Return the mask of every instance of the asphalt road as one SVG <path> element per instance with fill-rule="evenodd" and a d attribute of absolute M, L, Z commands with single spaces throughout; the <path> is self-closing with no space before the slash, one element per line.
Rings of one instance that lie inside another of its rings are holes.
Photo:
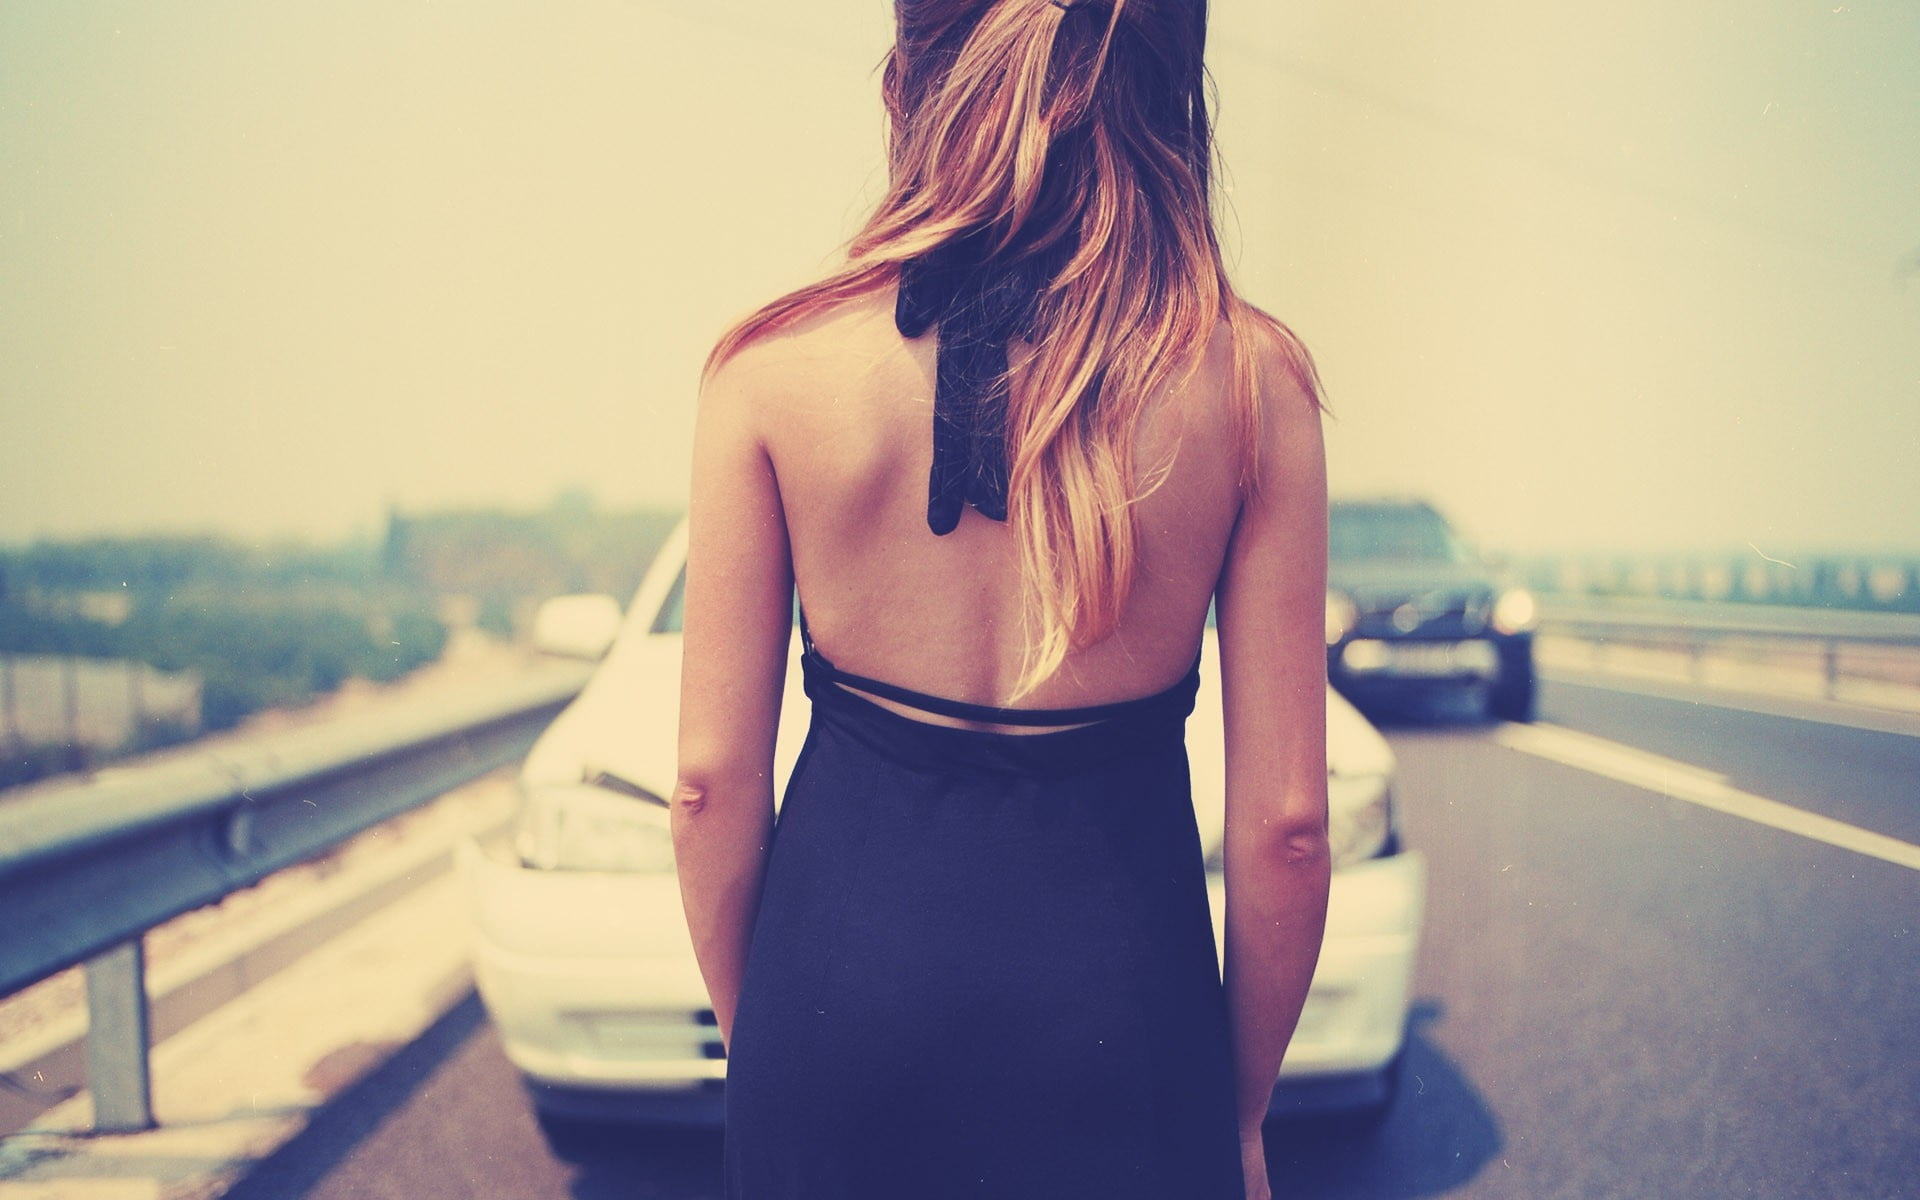
<path fill-rule="evenodd" d="M 1920 872 L 1526 753 L 1502 742 L 1502 727 L 1444 710 L 1374 713 L 1399 753 L 1405 839 L 1429 855 L 1432 891 L 1403 1090 L 1384 1127 L 1369 1140 L 1310 1125 L 1275 1130 L 1269 1140 L 1277 1195 L 1303 1197 L 1779 1197 L 1893 1197 L 1920 1194 Z M 472 997 L 244 1181 L 233 1197 L 442 1200 L 470 1197 L 718 1197 L 719 1136 L 709 1130 L 625 1129 L 555 1155 L 549 1151 L 478 1004 Z M 1900 838 L 1920 842 L 1920 739 L 1556 682 L 1544 690 L 1541 720 L 1722 774 L 1737 788 Z"/>

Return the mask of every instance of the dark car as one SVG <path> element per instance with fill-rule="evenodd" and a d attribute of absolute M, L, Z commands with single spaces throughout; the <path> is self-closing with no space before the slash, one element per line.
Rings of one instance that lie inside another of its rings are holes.
<path fill-rule="evenodd" d="M 1329 681 L 1356 703 L 1381 694 L 1469 690 L 1495 719 L 1531 721 L 1536 706 L 1532 640 L 1537 608 L 1530 592 L 1503 584 L 1494 569 L 1472 552 L 1435 508 L 1421 500 L 1336 500 L 1330 504 L 1330 552 L 1326 617 Z"/>

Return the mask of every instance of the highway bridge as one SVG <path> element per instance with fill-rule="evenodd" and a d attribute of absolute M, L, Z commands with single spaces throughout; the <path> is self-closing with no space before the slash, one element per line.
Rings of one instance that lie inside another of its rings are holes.
<path fill-rule="evenodd" d="M 1432 887 L 1403 1087 L 1383 1126 L 1369 1135 L 1316 1124 L 1279 1125 L 1269 1136 L 1276 1194 L 1298 1197 L 1891 1197 L 1916 1195 L 1920 1153 L 1920 714 L 1854 704 L 1697 682 L 1700 670 L 1608 672 L 1569 652 L 1549 656 L 1538 723 L 1517 727 L 1443 705 L 1371 713 L 1397 752 L 1404 838 L 1428 856 Z M 422 882 L 298 960 L 164 1039 L 153 1052 L 157 1130 L 111 1137 L 46 1132 L 89 1122 L 84 1094 L 32 1114 L 0 1146 L 0 1200 L 228 1195 L 241 1198 L 718 1197 L 719 1132 L 665 1127 L 616 1128 L 552 1151 L 461 968 L 459 897 L 421 858 Z M 467 828 L 498 822 L 503 784 L 497 773 L 463 790 Z M 10 1074 L 15 1095 L 36 1084 Z"/>

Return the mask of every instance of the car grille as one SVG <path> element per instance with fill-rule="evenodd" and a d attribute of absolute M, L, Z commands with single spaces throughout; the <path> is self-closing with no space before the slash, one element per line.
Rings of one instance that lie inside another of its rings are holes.
<path fill-rule="evenodd" d="M 1354 596 L 1357 613 L 1352 636 L 1370 638 L 1462 639 L 1482 636 L 1486 633 L 1493 600 L 1486 592 L 1475 590 L 1438 590 L 1427 592 L 1389 592 L 1361 593 Z"/>
<path fill-rule="evenodd" d="M 1431 591 L 1360 591 L 1354 595 L 1354 637 L 1478 637 L 1486 635 L 1486 623 L 1494 608 L 1494 597 L 1479 589 L 1435 589 Z"/>

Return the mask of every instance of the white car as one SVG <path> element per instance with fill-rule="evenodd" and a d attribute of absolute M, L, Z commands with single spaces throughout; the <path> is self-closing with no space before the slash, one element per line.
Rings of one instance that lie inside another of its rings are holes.
<path fill-rule="evenodd" d="M 510 1060 L 525 1075 L 543 1125 L 553 1134 L 579 1119 L 719 1120 L 726 1063 L 682 915 L 665 802 L 675 774 L 684 527 L 660 551 L 591 683 L 540 738 L 520 772 L 521 806 L 510 841 L 464 846 L 459 859 L 474 916 L 474 976 Z M 1327 692 L 1330 819 L 1335 868 L 1326 935 L 1310 994 L 1280 1075 L 1271 1112 L 1339 1112 L 1364 1125 L 1383 1115 L 1395 1092 L 1426 890 L 1424 859 L 1398 846 L 1392 799 L 1393 756 L 1380 734 L 1337 694 Z M 1222 833 L 1224 770 L 1216 649 L 1209 631 L 1200 693 L 1188 737 L 1196 812 L 1206 853 L 1217 937 L 1225 904 L 1218 859 Z M 565 597 L 544 606 L 534 636 L 543 647 L 593 658 L 613 636 L 619 610 L 609 597 Z M 796 637 L 779 734 L 775 769 L 784 781 L 804 740 L 810 705 L 801 691 Z"/>

